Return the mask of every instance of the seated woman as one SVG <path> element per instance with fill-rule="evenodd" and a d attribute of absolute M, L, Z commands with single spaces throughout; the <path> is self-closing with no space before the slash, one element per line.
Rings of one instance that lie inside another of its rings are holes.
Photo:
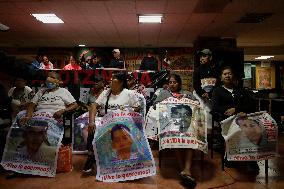
<path fill-rule="evenodd" d="M 255 102 L 251 96 L 248 91 L 247 91 L 242 88 L 238 88 L 235 84 L 235 80 L 233 71 L 231 67 L 223 67 L 221 70 L 221 81 L 222 85 L 215 88 L 212 95 L 212 110 L 217 119 L 221 121 L 233 115 L 237 115 L 242 117 L 246 116 L 246 113 L 252 113 L 256 111 L 256 106 Z M 250 166 L 254 169 L 259 170 L 258 165 L 253 160 L 250 164 Z M 219 142 L 223 143 L 223 141 Z"/>
<path fill-rule="evenodd" d="M 46 112 L 48 112 L 52 113 L 54 118 L 57 119 L 61 118 L 64 112 L 72 111 L 73 110 L 77 108 L 77 104 L 76 101 L 72 95 L 67 89 L 59 87 L 60 80 L 59 75 L 58 73 L 54 72 L 49 72 L 47 81 L 46 82 L 46 88 L 38 91 L 33 98 L 27 109 L 27 111 L 26 116 L 21 119 L 20 122 L 21 124 L 25 124 L 32 118 L 34 111 L 39 110 L 46 110 Z"/>
<path fill-rule="evenodd" d="M 33 98 L 34 94 L 34 93 L 30 87 L 26 86 L 26 80 L 25 80 L 21 78 L 16 78 L 14 82 L 14 87 L 13 87 L 9 90 L 8 95 L 11 99 L 12 118 L 14 120 L 17 114 L 21 111 L 27 109 L 31 99 Z"/>
<path fill-rule="evenodd" d="M 112 79 L 110 85 L 110 89 L 105 90 L 101 93 L 96 101 L 92 105 L 89 112 L 89 123 L 88 130 L 90 133 L 94 133 L 96 128 L 95 125 L 95 116 L 99 113 L 100 117 L 110 111 L 112 111 L 118 109 L 122 109 L 126 107 L 129 107 L 134 109 L 134 111 L 139 112 L 140 108 L 139 106 L 139 102 L 133 91 L 127 89 L 127 77 L 126 73 L 122 72 L 118 72 L 118 73 L 113 74 Z M 92 170 L 95 159 L 94 154 L 88 156 L 84 169 L 85 172 L 88 172 Z"/>
<path fill-rule="evenodd" d="M 191 168 L 194 151 L 194 149 L 174 149 L 177 160 L 179 164 L 179 167 L 181 171 L 180 174 L 182 181 L 191 186 L 195 186 L 196 182 L 191 173 Z M 193 100 L 197 100 L 196 99 L 190 92 L 182 90 L 181 88 L 182 84 L 182 81 L 180 76 L 176 74 L 171 74 L 169 78 L 169 90 L 165 89 L 161 91 L 154 101 L 154 105 L 170 97 L 181 98 L 188 98 Z M 180 125 L 183 125 L 188 124 L 189 120 L 185 119 L 182 119 L 182 117 L 186 118 L 186 116 L 181 116 L 180 114 L 181 110 L 183 115 L 188 112 L 188 117 L 191 117 L 191 112 L 186 110 L 187 109 L 178 109 L 172 111 L 176 111 L 176 114 L 181 117 L 181 118 L 180 122 L 181 121 Z M 184 128 L 180 129 L 184 130 L 185 126 Z"/>
<path fill-rule="evenodd" d="M 76 63 L 78 62 L 75 58 L 75 56 L 71 55 L 69 58 L 69 64 L 68 64 L 62 69 L 65 70 L 82 70 L 82 69 L 79 64 Z"/>

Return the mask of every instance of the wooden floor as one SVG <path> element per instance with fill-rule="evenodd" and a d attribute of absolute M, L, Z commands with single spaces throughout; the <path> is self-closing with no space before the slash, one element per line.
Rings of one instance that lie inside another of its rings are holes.
<path fill-rule="evenodd" d="M 55 178 L 48 178 L 26 175 L 6 180 L 7 172 L 0 173 L 0 189 L 58 189 L 88 189 L 92 188 L 99 189 L 107 189 L 109 188 L 120 189 L 180 189 L 185 188 L 180 182 L 178 174 L 176 161 L 173 156 L 167 154 L 163 157 L 161 170 L 157 167 L 157 175 L 150 177 L 133 181 L 114 183 L 104 183 L 95 180 L 95 172 L 87 175 L 82 172 L 86 156 L 82 155 L 73 155 L 73 171 L 68 173 L 63 173 L 57 174 Z M 192 170 L 197 182 L 196 189 L 214 188 L 231 189 L 265 189 L 263 188 L 279 189 L 284 188 L 284 135 L 280 133 L 279 140 L 279 153 L 278 157 L 270 161 L 269 159 L 268 180 L 265 179 L 264 168 L 264 161 L 259 161 L 260 171 L 258 175 L 249 173 L 240 167 L 238 169 L 232 168 L 225 168 L 224 172 L 221 169 L 221 163 L 220 155 L 214 152 L 214 157 L 212 160 L 209 155 L 206 155 L 202 165 L 199 154 L 195 154 L 194 163 Z M 152 150 L 157 164 L 158 166 L 158 154 L 157 150 Z"/>

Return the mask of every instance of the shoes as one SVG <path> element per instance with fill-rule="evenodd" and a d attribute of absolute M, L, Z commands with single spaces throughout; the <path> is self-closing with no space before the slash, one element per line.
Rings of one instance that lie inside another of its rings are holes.
<path fill-rule="evenodd" d="M 88 157 L 85 164 L 83 171 L 83 172 L 88 173 L 92 171 L 95 163 L 95 157 L 92 155 L 88 155 Z"/>
<path fill-rule="evenodd" d="M 182 171 L 180 174 L 181 180 L 182 178 L 182 183 L 186 186 L 191 188 L 195 188 L 195 187 L 197 184 L 194 178 L 193 178 L 189 175 L 186 173 Z"/>

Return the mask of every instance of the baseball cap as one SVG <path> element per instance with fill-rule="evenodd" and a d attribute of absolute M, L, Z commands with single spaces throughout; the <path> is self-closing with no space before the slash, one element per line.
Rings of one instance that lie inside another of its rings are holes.
<path fill-rule="evenodd" d="M 118 49 L 113 49 L 112 53 L 113 52 L 119 53 L 121 51 Z"/>
<path fill-rule="evenodd" d="M 199 52 L 199 54 L 210 55 L 212 55 L 212 51 L 209 49 L 203 49 L 203 50 Z"/>

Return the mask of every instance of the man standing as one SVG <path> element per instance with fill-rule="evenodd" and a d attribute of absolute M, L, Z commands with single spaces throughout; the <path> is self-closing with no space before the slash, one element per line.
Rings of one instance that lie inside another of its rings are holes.
<path fill-rule="evenodd" d="M 111 67 L 113 68 L 126 69 L 125 62 L 123 58 L 121 57 L 120 56 L 120 51 L 119 49 L 115 49 L 111 52 L 113 52 L 114 59 L 111 60 Z"/>
<path fill-rule="evenodd" d="M 194 70 L 193 77 L 193 87 L 198 96 L 204 100 L 209 100 L 211 97 L 212 92 L 217 80 L 217 69 L 215 65 L 212 61 L 212 51 L 209 49 L 203 49 L 200 53 L 200 66 L 196 69 Z"/>
<path fill-rule="evenodd" d="M 143 61 L 142 59 L 141 64 L 139 70 L 150 70 L 157 71 L 158 69 L 158 62 L 156 58 L 154 57 L 152 52 L 150 51 L 148 51 L 147 54 L 147 56 L 143 58 Z"/>

